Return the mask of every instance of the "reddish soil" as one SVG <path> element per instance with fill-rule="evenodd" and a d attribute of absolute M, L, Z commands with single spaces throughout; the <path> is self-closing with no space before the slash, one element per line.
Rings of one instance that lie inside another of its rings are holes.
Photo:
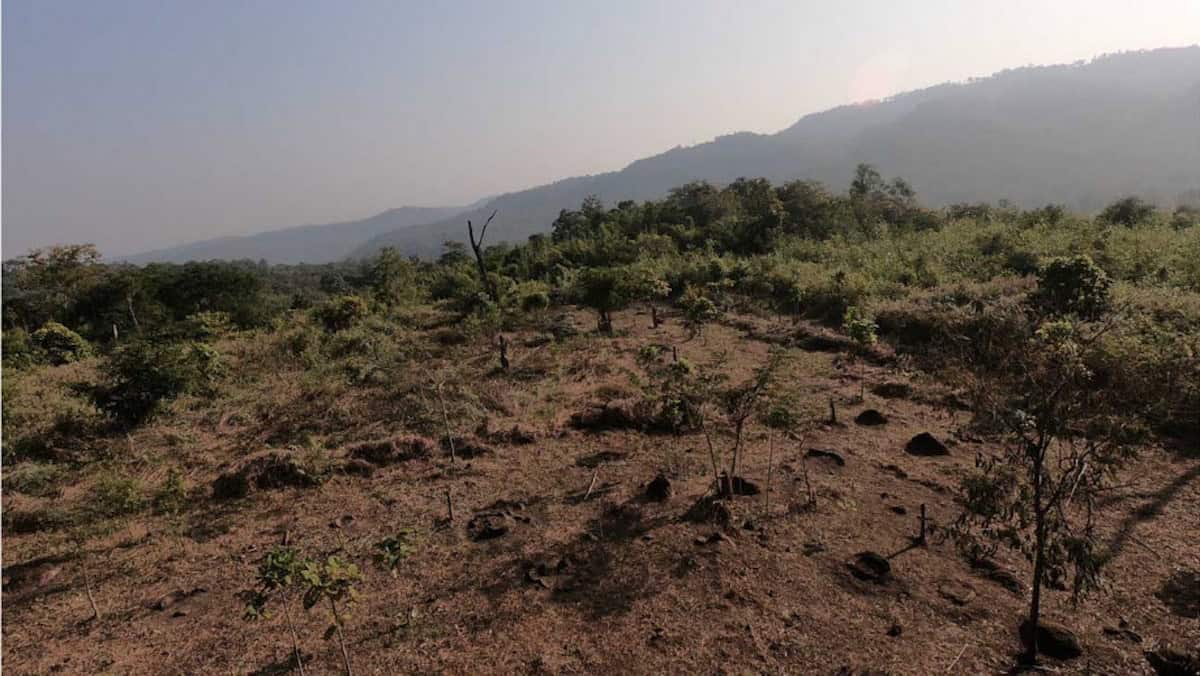
<path fill-rule="evenodd" d="M 680 356 L 701 363 L 724 351 L 728 373 L 744 378 L 767 358 L 770 337 L 785 331 L 767 321 L 746 319 L 739 327 L 715 326 L 691 341 L 675 321 L 651 331 L 648 317 L 630 312 L 617 316 L 617 338 L 580 337 L 547 371 L 522 378 L 491 373 L 483 363 L 465 386 L 489 402 L 490 430 L 532 430 L 533 443 L 486 440 L 492 451 L 452 465 L 441 451 L 377 467 L 369 477 L 340 473 L 319 487 L 254 490 L 243 500 L 212 499 L 210 482 L 248 455 L 271 447 L 233 401 L 222 412 L 193 407 L 174 422 L 195 425 L 194 449 L 182 442 L 193 504 L 178 517 L 141 516 L 86 544 L 86 566 L 102 619 L 94 621 L 79 563 L 56 535 L 5 533 L 3 662 L 7 673 L 288 673 L 292 640 L 282 615 L 250 623 L 238 592 L 252 587 L 257 564 L 267 550 L 285 540 L 317 555 L 336 553 L 359 563 L 365 578 L 346 630 L 355 673 L 877 673 L 1003 673 L 1013 667 L 1026 600 L 972 569 L 936 529 L 955 517 L 954 491 L 959 476 L 998 443 L 969 434 L 970 413 L 933 405 L 945 392 L 932 376 L 902 372 L 892 363 L 867 368 L 868 383 L 909 382 L 910 396 L 857 402 L 859 369 L 843 353 L 789 349 L 795 360 L 786 382 L 809 399 L 813 417 L 825 416 L 830 395 L 839 402 L 838 425 L 819 426 L 801 443 L 751 428 L 741 474 L 765 490 L 730 500 L 733 522 L 725 529 L 681 519 L 713 484 L 704 436 L 572 430 L 568 418 L 596 400 L 598 390 L 629 391 L 637 348 L 653 341 L 678 345 Z M 1048 591 L 1043 614 L 1075 631 L 1085 651 L 1077 660 L 1046 663 L 1058 673 L 1151 674 L 1144 652 L 1164 642 L 1183 649 L 1200 648 L 1200 621 L 1161 590 L 1181 570 L 1200 570 L 1200 458 L 1149 447 L 1124 472 L 1100 519 L 1105 544 L 1112 554 L 1102 586 L 1073 606 L 1069 591 Z M 351 396 L 328 411 L 345 446 L 409 432 L 401 419 L 381 416 Z M 327 613 L 294 611 L 309 673 L 338 673 L 342 660 L 335 640 L 323 640 Z M 417 531 L 417 546 L 394 578 L 371 564 L 374 543 L 406 527 Z M 863 550 L 887 556 L 891 574 L 883 582 L 858 580 L 846 563 Z M 472 541 L 467 523 L 500 500 L 507 533 L 485 541 Z M 924 457 L 904 453 L 907 441 L 926 431 L 947 445 L 949 455 Z M 817 454 L 806 461 L 817 506 L 805 508 L 804 455 L 813 448 L 836 452 L 845 464 Z M 545 355 L 513 338 L 514 368 L 548 361 Z M 660 502 L 643 498 L 645 485 L 661 473 L 671 482 L 671 496 Z M 999 561 L 1026 586 L 1030 568 L 1023 559 L 1004 554 Z M 913 545 L 923 504 L 935 531 L 926 546 Z M 852 421 L 865 408 L 879 409 L 888 423 L 865 427 Z M 161 444 L 162 431 L 146 430 L 128 443 Z M 460 421 L 455 432 L 470 436 L 478 421 Z M 446 524 L 446 491 L 453 497 L 455 520 Z M 1121 622 L 1138 637 L 1111 632 Z M 768 493 L 769 443 L 775 459 Z"/>

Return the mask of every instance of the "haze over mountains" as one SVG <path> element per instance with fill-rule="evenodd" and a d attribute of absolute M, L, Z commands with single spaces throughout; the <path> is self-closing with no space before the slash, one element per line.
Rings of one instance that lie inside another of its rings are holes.
<path fill-rule="evenodd" d="M 1200 46 L 1111 55 L 1071 65 L 1020 68 L 959 84 L 943 84 L 877 102 L 844 106 L 807 116 L 776 134 L 737 133 L 633 162 L 620 171 L 572 178 L 501 196 L 465 208 L 395 209 L 362 221 L 288 229 L 247 237 L 212 240 L 130 257 L 132 262 L 259 258 L 272 262 L 324 262 L 372 255 L 388 245 L 410 255 L 436 256 L 445 240 L 464 240 L 466 218 L 483 220 L 494 210 L 499 212 L 488 232 L 488 243 L 518 241 L 547 230 L 562 208 L 575 208 L 589 194 L 608 204 L 661 197 L 672 188 L 696 179 L 724 183 L 740 177 L 765 177 L 773 181 L 812 178 L 840 191 L 849 183 L 855 164 L 872 163 L 886 176 L 904 176 L 926 204 L 1007 200 L 1024 207 L 1056 202 L 1088 213 L 1121 196 L 1135 193 L 1166 207 L 1200 193 Z"/>

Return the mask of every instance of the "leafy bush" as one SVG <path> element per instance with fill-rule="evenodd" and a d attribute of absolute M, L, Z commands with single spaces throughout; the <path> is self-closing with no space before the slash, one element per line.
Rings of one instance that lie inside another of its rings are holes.
<path fill-rule="evenodd" d="M 93 518 L 112 518 L 128 515 L 139 511 L 147 506 L 148 500 L 142 484 L 138 479 L 111 472 L 105 472 L 98 480 L 89 493 L 84 509 Z"/>
<path fill-rule="evenodd" d="M 314 310 L 314 317 L 324 326 L 327 331 L 334 332 L 344 330 L 353 326 L 369 314 L 369 308 L 367 303 L 362 297 L 351 295 L 345 295 L 332 298 Z"/>
<path fill-rule="evenodd" d="M 29 335 L 25 330 L 17 328 L 3 332 L 2 343 L 3 363 L 6 368 L 26 368 L 36 364 L 39 358 L 39 354 Z"/>
<path fill-rule="evenodd" d="M 1069 258 L 1057 258 L 1048 262 L 1038 273 L 1038 286 L 1033 298 L 1036 305 L 1049 314 L 1062 315 L 1072 314 L 1085 319 L 1095 319 L 1107 312 L 1111 304 L 1111 281 L 1106 273 L 1087 256 L 1080 255 Z"/>
<path fill-rule="evenodd" d="M 53 321 L 49 321 L 31 335 L 33 344 L 44 354 L 47 361 L 52 364 L 59 365 L 74 362 L 86 357 L 90 354 L 90 348 L 87 343 L 80 335 L 63 325 Z"/>
<path fill-rule="evenodd" d="M 93 389 L 92 395 L 95 405 L 115 422 L 124 426 L 132 426 L 145 422 L 158 412 L 163 404 L 185 393 L 201 391 L 210 386 L 223 373 L 223 365 L 219 353 L 210 346 L 200 343 L 164 344 L 147 341 L 136 341 L 116 350 L 102 367 L 107 382 Z"/>
<path fill-rule="evenodd" d="M 1100 219 L 1107 223 L 1132 227 L 1136 226 L 1150 219 L 1155 213 L 1154 206 L 1137 197 L 1130 196 L 1116 201 L 1107 206 L 1100 214 Z"/>

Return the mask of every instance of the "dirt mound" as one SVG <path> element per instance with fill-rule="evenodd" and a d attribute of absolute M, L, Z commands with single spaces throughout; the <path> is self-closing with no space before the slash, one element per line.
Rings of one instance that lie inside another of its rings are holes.
<path fill-rule="evenodd" d="M 660 474 L 646 486 L 645 497 L 652 501 L 661 502 L 667 500 L 672 494 L 672 487 L 670 482 L 664 475 Z"/>
<path fill-rule="evenodd" d="M 879 583 L 887 582 L 891 576 L 890 564 L 884 556 L 871 551 L 864 551 L 855 555 L 846 565 L 850 572 L 855 578 L 865 581 Z"/>
<path fill-rule="evenodd" d="M 911 439 L 905 446 L 905 451 L 911 455 L 922 456 L 942 456 L 949 455 L 949 451 L 945 445 L 928 432 L 922 432 Z"/>
<path fill-rule="evenodd" d="M 843 467 L 846 463 L 843 457 L 837 452 L 830 450 L 811 448 L 806 452 L 805 457 L 807 460 L 831 466 Z"/>
<path fill-rule="evenodd" d="M 888 423 L 888 418 L 876 409 L 866 409 L 855 417 L 855 423 L 861 426 L 879 426 Z"/>
<path fill-rule="evenodd" d="M 491 430 L 485 422 L 476 431 L 475 435 L 492 443 L 518 445 L 526 445 L 536 442 L 537 436 L 533 429 L 516 423 L 510 429 L 496 430 Z"/>
<path fill-rule="evenodd" d="M 434 447 L 434 443 L 428 439 L 413 435 L 404 435 L 391 438 L 373 441 L 362 442 L 349 447 L 346 452 L 349 457 L 366 461 L 376 465 L 387 465 L 430 456 Z"/>
<path fill-rule="evenodd" d="M 625 398 L 590 405 L 584 410 L 571 415 L 570 424 L 574 429 L 596 431 L 626 429 L 645 429 L 651 426 L 655 420 L 651 404 L 643 400 L 632 398 Z"/>
<path fill-rule="evenodd" d="M 1053 658 L 1066 660 L 1080 657 L 1083 652 L 1081 644 L 1075 634 L 1064 626 L 1043 620 L 1038 623 L 1036 635 L 1038 652 Z M 1020 634 L 1023 645 L 1029 646 L 1033 635 L 1032 628 L 1028 620 L 1020 624 Z"/>
<path fill-rule="evenodd" d="M 709 524 L 727 528 L 733 520 L 733 514 L 726 502 L 718 497 L 711 495 L 706 495 L 693 504 L 683 516 L 684 520 L 694 523 Z"/>
<path fill-rule="evenodd" d="M 455 456 L 459 458 L 468 459 L 495 455 L 495 450 L 477 439 L 469 437 L 455 437 L 453 440 L 453 448 Z M 451 446 L 448 440 L 443 438 L 441 442 L 441 447 L 445 453 L 449 454 L 451 450 Z"/>
<path fill-rule="evenodd" d="M 238 470 L 224 474 L 217 478 L 212 485 L 213 497 L 217 499 L 235 499 L 245 497 L 252 489 L 269 490 L 291 487 L 308 488 L 320 486 L 321 480 L 307 471 L 293 458 L 283 452 L 267 451 L 246 461 Z"/>
<path fill-rule="evenodd" d="M 1152 651 L 1146 651 L 1144 655 L 1151 666 L 1159 676 L 1200 676 L 1200 655 L 1191 655 L 1168 646 L 1161 646 L 1157 649 Z"/>

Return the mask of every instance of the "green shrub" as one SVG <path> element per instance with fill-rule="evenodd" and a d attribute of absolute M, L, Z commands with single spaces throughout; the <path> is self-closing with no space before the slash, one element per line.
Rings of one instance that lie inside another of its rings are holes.
<path fill-rule="evenodd" d="M 36 347 L 25 330 L 19 328 L 3 331 L 2 340 L 3 365 L 7 368 L 27 368 L 36 364 L 39 360 L 40 356 Z"/>
<path fill-rule="evenodd" d="M 204 391 L 223 373 L 224 368 L 219 352 L 204 343 L 164 344 L 147 341 L 136 341 L 116 350 L 102 367 L 106 382 L 94 388 L 92 394 L 95 405 L 115 422 L 124 426 L 132 426 L 145 422 L 158 412 L 163 404 L 185 393 Z"/>
<path fill-rule="evenodd" d="M 1068 258 L 1057 258 L 1048 262 L 1038 273 L 1038 286 L 1033 296 L 1034 303 L 1042 310 L 1053 315 L 1063 315 L 1072 314 L 1085 319 L 1095 319 L 1107 312 L 1111 304 L 1111 281 L 1106 273 L 1087 256 L 1080 255 Z"/>
<path fill-rule="evenodd" d="M 1122 225 L 1126 227 L 1134 227 L 1150 219 L 1155 213 L 1154 206 L 1137 197 L 1130 196 L 1116 201 L 1107 206 L 1100 214 L 1100 220 L 1111 224 Z"/>
<path fill-rule="evenodd" d="M 314 317 L 324 326 L 327 331 L 334 332 L 344 330 L 353 326 L 369 314 L 369 308 L 366 301 L 362 297 L 351 295 L 345 295 L 332 298 L 314 310 Z"/>
<path fill-rule="evenodd" d="M 53 321 L 49 321 L 31 335 L 33 344 L 44 354 L 47 361 L 52 364 L 59 365 L 74 362 L 84 358 L 90 354 L 90 349 L 87 343 L 80 335 L 63 325 Z"/>
<path fill-rule="evenodd" d="M 113 472 L 105 472 L 97 481 L 89 493 L 83 511 L 95 518 L 114 518 L 138 512 L 147 506 L 148 500 L 140 480 Z"/>

